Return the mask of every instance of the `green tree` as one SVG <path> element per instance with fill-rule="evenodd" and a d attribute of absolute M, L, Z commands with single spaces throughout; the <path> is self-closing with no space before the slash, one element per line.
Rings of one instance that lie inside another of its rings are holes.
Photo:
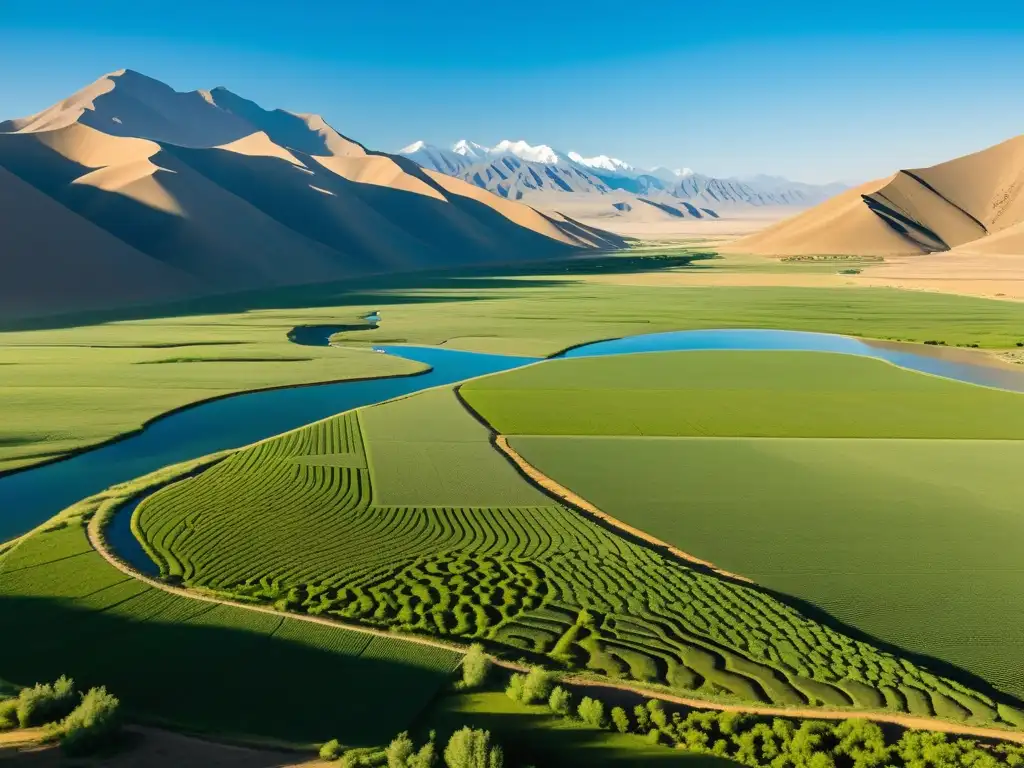
<path fill-rule="evenodd" d="M 464 657 L 462 663 L 462 678 L 461 687 L 467 689 L 478 688 L 484 683 L 492 667 L 492 660 L 486 653 L 482 645 L 473 643 Z"/>
<path fill-rule="evenodd" d="M 650 712 L 647 707 L 638 704 L 633 708 L 634 715 L 637 725 L 637 730 L 640 732 L 647 732 L 651 727 Z"/>
<path fill-rule="evenodd" d="M 571 694 L 559 685 L 552 690 L 548 700 L 548 704 L 551 711 L 555 714 L 565 717 L 571 715 Z"/>
<path fill-rule="evenodd" d="M 523 703 L 532 704 L 544 702 L 548 700 L 554 685 L 554 675 L 541 667 L 532 667 L 523 681 L 522 698 Z"/>
<path fill-rule="evenodd" d="M 519 702 L 524 702 L 524 683 L 527 676 L 521 673 L 514 673 L 510 678 L 506 691 L 507 696 L 513 700 Z"/>
<path fill-rule="evenodd" d="M 603 702 L 599 700 L 588 697 L 583 697 L 578 707 L 577 711 L 580 718 L 583 722 L 596 727 L 605 727 L 605 711 Z"/>
<path fill-rule="evenodd" d="M 18 694 L 17 715 L 20 727 L 24 728 L 42 725 L 60 720 L 68 715 L 78 704 L 79 699 L 76 693 L 73 680 L 63 675 L 54 684 L 37 684 L 33 687 L 24 689 Z"/>
<path fill-rule="evenodd" d="M 629 717 L 623 708 L 616 706 L 611 711 L 611 716 L 612 722 L 617 730 L 621 733 L 627 733 L 630 729 L 630 725 L 631 725 Z"/>
<path fill-rule="evenodd" d="M 342 754 L 342 749 L 338 739 L 332 739 L 322 745 L 319 751 L 319 755 L 321 759 L 331 761 L 339 759 Z"/>
<path fill-rule="evenodd" d="M 433 768 L 436 764 L 437 760 L 436 747 L 436 733 L 431 730 L 428 742 L 422 746 L 414 756 L 410 760 L 408 764 L 411 768 Z"/>
<path fill-rule="evenodd" d="M 396 738 L 392 740 L 386 750 L 387 764 L 387 768 L 408 768 L 410 759 L 414 756 L 415 747 L 407 732 L 402 732 Z"/>
<path fill-rule="evenodd" d="M 504 762 L 503 753 L 499 745 L 491 745 L 491 737 L 489 731 L 464 727 L 452 735 L 444 751 L 444 758 L 448 768 L 503 768 Z"/>
<path fill-rule="evenodd" d="M 119 735 L 121 727 L 120 702 L 103 687 L 91 688 L 82 698 L 80 704 L 60 723 L 52 727 L 51 735 L 59 740 L 62 750 L 73 756 L 89 754 L 111 743 Z"/>

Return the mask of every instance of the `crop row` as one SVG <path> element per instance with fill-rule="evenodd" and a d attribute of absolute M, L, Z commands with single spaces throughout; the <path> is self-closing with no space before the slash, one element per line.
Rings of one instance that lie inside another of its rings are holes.
<path fill-rule="evenodd" d="M 282 608 L 423 633 L 488 640 L 547 657 L 568 667 L 740 699 L 778 703 L 884 708 L 992 723 L 1003 717 L 991 698 L 818 623 L 765 593 L 697 571 L 630 542 L 563 507 L 375 507 L 370 471 L 349 467 L 314 466 L 280 460 L 302 445 L 321 445 L 301 432 L 286 436 L 286 447 L 272 441 L 240 452 L 200 476 L 157 493 L 140 507 L 140 527 L 150 549 L 159 553 L 166 574 L 179 576 L 188 584 L 275 604 Z M 358 446 L 358 421 L 349 415 L 326 423 L 347 436 L 346 451 L 376 457 L 388 444 L 372 443 L 369 452 Z M 492 451 L 485 439 L 476 449 Z"/>

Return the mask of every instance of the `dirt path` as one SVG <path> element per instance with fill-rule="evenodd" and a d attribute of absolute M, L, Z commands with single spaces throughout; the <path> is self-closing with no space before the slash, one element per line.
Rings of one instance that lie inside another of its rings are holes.
<path fill-rule="evenodd" d="M 385 638 L 393 639 L 397 636 L 395 632 L 342 621 L 292 612 L 284 613 L 272 607 L 241 602 L 173 586 L 136 571 L 118 558 L 110 551 L 98 530 L 99 524 L 95 515 L 89 522 L 87 529 L 87 536 L 94 549 L 110 564 L 118 570 L 130 577 L 143 582 L 152 587 L 180 597 L 268 614 L 279 618 L 284 616 L 288 618 Z M 407 642 L 452 651 L 464 655 L 467 649 L 461 645 L 404 633 L 398 637 Z"/>
<path fill-rule="evenodd" d="M 701 566 L 727 578 L 749 583 L 754 583 L 749 578 L 723 570 L 712 563 L 676 548 L 644 531 L 634 527 L 604 512 L 579 495 L 545 474 L 528 462 L 510 446 L 505 435 L 497 434 L 494 441 L 495 446 L 528 477 L 551 495 L 609 524 L 633 537 L 638 538 L 664 550 L 673 556 L 693 564 Z"/>

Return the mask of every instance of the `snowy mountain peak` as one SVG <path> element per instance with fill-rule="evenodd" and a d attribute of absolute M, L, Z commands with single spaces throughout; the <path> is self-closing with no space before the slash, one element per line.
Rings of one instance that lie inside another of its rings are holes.
<path fill-rule="evenodd" d="M 399 150 L 399 154 L 410 154 L 418 152 L 429 147 L 423 140 L 419 140 Z"/>
<path fill-rule="evenodd" d="M 491 153 L 502 154 L 511 154 L 523 160 L 548 164 L 558 164 L 561 159 L 557 152 L 547 145 L 532 146 L 523 140 L 517 141 L 503 140 L 491 149 Z"/>
<path fill-rule="evenodd" d="M 631 171 L 635 170 L 634 166 L 616 158 L 610 157 L 606 155 L 600 155 L 589 158 L 582 157 L 579 153 L 571 152 L 568 155 L 569 159 L 576 163 L 592 168 L 611 171 Z"/>
<path fill-rule="evenodd" d="M 474 142 L 463 139 L 458 141 L 452 146 L 451 150 L 457 154 L 474 159 L 483 159 L 489 154 L 490 150 L 484 146 Z"/>

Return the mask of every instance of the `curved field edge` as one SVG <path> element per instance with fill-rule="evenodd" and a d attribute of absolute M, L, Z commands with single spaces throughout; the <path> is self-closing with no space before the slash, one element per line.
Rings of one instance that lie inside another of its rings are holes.
<path fill-rule="evenodd" d="M 444 637 L 485 641 L 499 653 L 527 654 L 561 666 L 603 669 L 608 675 L 667 682 L 700 698 L 750 699 L 782 707 L 806 705 L 878 711 L 884 707 L 973 722 L 1013 721 L 1014 712 L 959 684 L 943 680 L 808 621 L 770 597 L 677 566 L 598 529 L 575 512 L 555 505 L 544 508 L 376 508 L 365 501 L 373 496 L 367 472 L 352 462 L 340 467 L 337 458 L 351 451 L 369 419 L 369 456 L 399 439 L 425 445 L 427 457 L 443 445 L 477 445 L 480 472 L 514 471 L 489 443 L 490 433 L 468 415 L 449 390 L 442 389 L 342 415 L 239 452 L 197 480 L 151 497 L 140 510 L 151 517 L 142 529 L 175 564 L 172 573 L 192 588 L 210 589 L 229 598 L 274 603 L 283 609 Z M 788 661 L 771 648 L 782 640 L 768 629 L 769 646 L 758 640 L 760 662 L 738 650 L 753 642 L 734 631 L 756 617 L 775 617 L 812 631 L 814 644 L 844 659 L 837 669 L 851 670 L 867 661 L 866 675 L 895 675 L 889 688 L 875 689 L 853 671 L 802 673 L 792 643 L 806 647 L 797 634 L 786 642 Z M 651 585 L 636 584 L 638 603 L 655 604 L 658 618 L 625 606 L 611 582 L 598 593 L 578 582 L 578 572 L 601 580 L 629 578 L 638 570 L 670 593 L 642 595 Z M 457 486 L 447 481 L 437 484 L 437 475 L 446 463 L 411 465 L 405 479 L 416 487 L 415 474 L 425 470 L 430 494 Z M 690 593 L 684 615 L 663 614 L 683 585 Z M 294 461 L 295 457 L 333 456 L 326 466 Z M 727 605 L 728 624 L 706 623 Z M 552 532 L 570 547 L 551 550 Z M 522 526 L 535 526 L 548 540 L 542 541 Z M 908 674 L 915 681 L 904 691 L 899 681 Z M 236 534 L 244 519 L 244 541 Z M 833 683 L 815 682 L 820 673 Z M 332 537 L 346 547 L 335 551 Z M 481 461 L 484 453 L 498 465 Z"/>
<path fill-rule="evenodd" d="M 67 673 L 84 685 L 105 684 L 122 699 L 134 719 L 167 724 L 189 731 L 226 734 L 257 743 L 269 739 L 304 748 L 336 737 L 355 747 L 385 743 L 397 731 L 407 727 L 448 681 L 462 656 L 458 649 L 334 625 L 327 626 L 271 610 L 258 611 L 175 592 L 103 557 L 100 532 L 106 518 L 122 504 L 151 485 L 167 483 L 176 474 L 172 468 L 93 497 L 62 513 L 46 527 L 24 537 L 0 559 L 0 633 L 18 639 L 9 677 L 24 685 Z M 359 697 L 342 695 L 345 690 L 359 690 Z M 210 670 L 216 668 L 216 683 L 211 685 Z"/>

